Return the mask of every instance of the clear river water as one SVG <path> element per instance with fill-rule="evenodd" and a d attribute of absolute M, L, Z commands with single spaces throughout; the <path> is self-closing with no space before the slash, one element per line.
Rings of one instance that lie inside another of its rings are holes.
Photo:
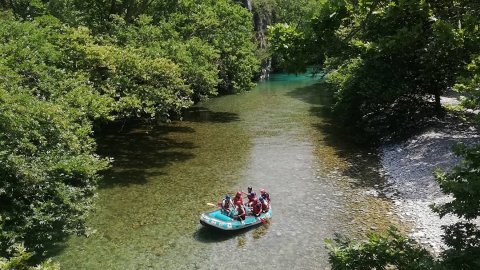
<path fill-rule="evenodd" d="M 274 74 L 268 81 L 259 83 L 251 92 L 213 98 L 188 110 L 183 120 L 152 127 L 139 126 L 126 128 L 120 133 L 106 134 L 99 139 L 99 153 L 115 158 L 100 187 L 95 210 L 88 222 L 91 232 L 89 236 L 72 237 L 56 252 L 54 260 L 60 262 L 62 269 L 312 269 L 329 269 L 328 256 L 324 241 L 338 233 L 356 238 L 364 235 L 369 231 L 399 224 L 390 201 L 377 195 L 376 189 L 386 182 L 378 172 L 380 166 L 376 154 L 348 143 L 336 132 L 325 113 L 329 100 L 317 79 L 304 75 Z M 233 233 L 223 233 L 201 226 L 198 219 L 201 213 L 212 208 L 206 203 L 216 203 L 227 193 L 245 189 L 252 185 L 257 192 L 261 188 L 267 188 L 272 198 L 273 219 L 268 223 L 255 228 Z"/>

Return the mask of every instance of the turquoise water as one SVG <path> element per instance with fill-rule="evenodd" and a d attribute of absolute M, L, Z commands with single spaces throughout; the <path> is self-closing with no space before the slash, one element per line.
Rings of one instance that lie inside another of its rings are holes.
<path fill-rule="evenodd" d="M 366 150 L 357 149 L 344 141 L 333 131 L 331 124 L 324 115 L 330 101 L 316 78 L 306 75 L 301 76 L 276 74 L 268 81 L 259 83 L 255 89 L 246 93 L 215 98 L 199 104 L 187 112 L 183 120 L 153 127 L 138 126 L 104 136 L 99 140 L 100 153 L 114 158 L 113 168 L 105 174 L 105 179 L 100 188 L 95 211 L 87 223 L 92 231 L 89 237 L 71 237 L 53 259 L 60 262 L 63 269 L 216 269 L 225 268 L 225 262 L 231 262 L 228 268 L 237 269 L 261 265 L 265 269 L 328 269 L 327 254 L 323 241 L 338 232 L 353 236 L 364 235 L 372 226 L 381 229 L 397 222 L 390 215 L 391 202 L 367 194 L 373 185 L 383 181 L 377 174 L 378 164 L 377 158 Z M 274 212 L 271 222 L 253 229 L 232 233 L 223 233 L 205 228 L 198 223 L 200 213 L 213 209 L 206 203 L 216 203 L 227 193 L 231 194 L 252 185 L 257 191 L 264 187 L 271 193 Z"/>

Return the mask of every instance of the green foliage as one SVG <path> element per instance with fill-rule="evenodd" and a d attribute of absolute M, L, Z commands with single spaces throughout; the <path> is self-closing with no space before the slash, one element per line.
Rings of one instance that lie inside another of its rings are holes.
<path fill-rule="evenodd" d="M 251 3 L 257 34 L 258 51 L 257 53 L 264 64 L 272 62 L 273 69 L 293 73 L 305 72 L 307 65 L 313 63 L 311 57 L 310 50 L 306 49 L 309 39 L 305 37 L 307 36 L 310 29 L 309 21 L 319 12 L 320 8 L 325 1 L 321 0 L 301 0 L 297 1 L 277 0 L 252 0 Z"/>
<path fill-rule="evenodd" d="M 435 1 L 410 0 L 400 1 L 385 0 L 373 1 L 358 1 L 343 0 L 323 2 L 308 26 L 302 26 L 302 35 L 293 42 L 295 35 L 278 26 L 271 36 L 273 53 L 281 56 L 282 63 L 287 66 L 286 70 L 293 70 L 310 65 L 321 65 L 327 75 L 327 82 L 335 94 L 334 112 L 345 126 L 374 138 L 395 137 L 397 131 L 410 130 L 421 123 L 422 119 L 441 113 L 440 95 L 445 90 L 454 86 L 461 91 L 466 90 L 470 92 L 469 104 L 475 104 L 478 96 L 478 80 L 477 57 L 480 51 L 479 18 L 480 5 L 474 1 Z"/>
<path fill-rule="evenodd" d="M 29 89 L 34 95 L 53 100 L 60 99 L 83 111 L 94 119 L 130 118 L 147 116 L 153 118 L 167 118 L 171 111 L 177 112 L 191 104 L 192 91 L 183 79 L 179 66 L 167 59 L 159 57 L 148 57 L 133 49 L 95 43 L 87 28 L 70 29 L 54 23 L 45 22 L 52 17 L 42 17 L 34 22 L 24 22 L 8 21 L 2 25 L 2 37 L 7 41 L 0 51 L 6 57 L 0 63 L 11 77 L 18 80 L 13 86 L 11 80 L 5 80 L 6 88 L 20 87 Z"/>
<path fill-rule="evenodd" d="M 232 5 L 228 0 L 209 0 L 207 5 L 196 6 L 193 16 L 189 16 L 189 20 L 194 20 L 188 27 L 183 27 L 181 32 L 189 36 L 196 36 L 206 41 L 214 47 L 219 53 L 220 57 L 218 65 L 219 75 L 220 80 L 219 87 L 220 90 L 227 93 L 235 93 L 240 92 L 246 89 L 251 89 L 254 85 L 252 81 L 253 76 L 257 72 L 259 63 L 255 56 L 255 51 L 256 47 L 253 41 L 254 36 L 252 22 L 252 15 L 244 8 L 239 5 Z"/>
<path fill-rule="evenodd" d="M 303 33 L 298 31 L 294 26 L 279 23 L 268 27 L 268 35 L 270 42 L 270 49 L 275 57 L 275 61 L 278 66 L 287 72 L 296 73 L 304 72 L 306 70 L 306 66 L 308 55 L 304 54 L 302 44 L 305 44 L 305 38 Z"/>
<path fill-rule="evenodd" d="M 85 48 L 85 56 L 84 63 L 87 69 L 92 71 L 90 78 L 98 92 L 110 96 L 115 102 L 114 112 L 121 118 L 130 118 L 146 116 L 153 118 L 168 118 L 170 111 L 178 112 L 182 109 L 191 105 L 190 97 L 192 93 L 191 89 L 183 81 L 179 67 L 169 60 L 161 58 L 150 59 L 137 54 L 134 50 L 117 48 L 113 46 L 90 45 Z"/>
<path fill-rule="evenodd" d="M 333 270 L 350 270 L 354 269 L 363 270 L 378 269 L 419 270 L 434 269 L 436 263 L 430 254 L 425 250 L 412 241 L 406 238 L 399 233 L 392 227 L 384 234 L 370 233 L 367 241 L 362 242 L 355 242 L 345 238 L 338 236 L 332 241 L 327 241 L 327 246 L 329 249 L 329 259 Z"/>
<path fill-rule="evenodd" d="M 2 179 L 0 186 L 0 200 L 2 207 L 0 211 L 0 252 L 7 250 L 9 243 L 25 242 L 26 246 L 36 251 L 43 251 L 45 245 L 60 240 L 68 233 L 82 233 L 86 216 L 91 207 L 91 201 L 98 179 L 97 173 L 107 167 L 108 162 L 94 154 L 95 145 L 91 136 L 91 124 L 76 117 L 75 108 L 68 108 L 35 98 L 28 94 L 20 92 L 11 93 L 0 89 L 0 175 Z"/>
<path fill-rule="evenodd" d="M 297 26 L 301 28 L 306 27 L 309 21 L 320 9 L 325 1 L 323 0 L 300 0 L 296 1 L 282 0 L 251 0 L 251 4 L 254 14 L 265 21 L 270 25 L 278 23 L 288 23 L 286 24 Z"/>
<path fill-rule="evenodd" d="M 275 0 L 275 10 L 274 10 L 276 22 L 281 23 L 287 23 L 293 25 L 295 25 L 301 29 L 308 28 L 308 24 L 313 17 L 320 11 L 323 4 L 328 1 L 322 0 L 300 0 L 296 1 L 284 0 Z M 254 1 L 254 3 L 258 1 Z"/>
<path fill-rule="evenodd" d="M 212 47 L 218 55 L 218 59 L 212 59 L 216 64 L 218 72 L 218 88 L 220 92 L 227 93 L 235 93 L 251 89 L 254 85 L 252 79 L 258 69 L 259 62 L 255 56 L 254 31 L 253 33 L 252 16 L 248 10 L 239 5 L 227 0 L 204 0 L 201 5 L 197 4 L 195 0 L 184 0 L 177 3 L 176 10 L 170 13 L 167 17 L 167 23 L 173 26 L 182 38 L 186 40 L 195 37 Z M 155 13 L 152 13 L 152 17 L 156 17 Z M 201 58 L 204 56 L 196 54 Z"/>
<path fill-rule="evenodd" d="M 466 72 L 458 78 L 457 82 L 454 86 L 454 89 L 459 92 L 464 94 L 468 97 L 462 102 L 464 106 L 468 108 L 475 109 L 480 107 L 480 56 L 474 56 L 470 63 L 466 65 Z"/>
<path fill-rule="evenodd" d="M 448 269 L 468 269 L 470 270 L 479 269 L 480 265 L 480 231 L 477 225 L 466 222 L 459 222 L 454 224 L 443 227 L 445 233 L 443 237 L 445 243 L 449 248 L 443 252 L 442 257 L 444 266 Z"/>
<path fill-rule="evenodd" d="M 43 262 L 35 267 L 29 266 L 29 260 L 32 256 L 32 253 L 28 253 L 23 245 L 16 245 L 11 247 L 12 256 L 8 259 L 0 257 L 0 269 L 5 270 L 58 270 L 60 269 L 59 265 L 54 263 L 49 260 Z"/>
<path fill-rule="evenodd" d="M 218 66 L 219 56 L 218 51 L 206 42 L 197 37 L 192 37 L 186 40 L 182 40 L 178 33 L 173 29 L 173 25 L 165 23 L 161 24 L 161 27 L 152 23 L 153 17 L 142 15 L 133 24 L 127 24 L 122 17 L 115 17 L 110 36 L 115 38 L 114 43 L 120 46 L 135 48 L 137 53 L 150 58 L 168 58 L 179 66 L 182 77 L 194 92 L 194 100 L 201 100 L 213 95 L 217 95 L 217 86 L 219 82 L 218 73 Z"/>
<path fill-rule="evenodd" d="M 337 45 L 333 48 L 325 48 L 326 55 L 337 59 L 326 63 L 335 65 L 326 68 L 334 71 L 326 77 L 335 90 L 336 102 L 333 109 L 345 125 L 350 122 L 355 130 L 362 130 L 372 137 L 378 136 L 393 135 L 400 125 L 413 124 L 407 119 L 425 115 L 423 109 L 429 109 L 426 101 L 428 96 L 435 94 L 434 89 L 420 86 L 428 83 L 422 81 L 422 75 L 428 67 L 427 63 L 421 61 L 422 58 L 428 58 L 425 48 L 428 43 L 427 38 L 430 34 L 427 7 L 419 1 L 403 1 L 395 5 L 384 6 L 375 14 L 367 12 L 361 20 L 368 20 L 368 25 L 359 20 L 352 30 L 346 31 L 337 39 L 347 44 Z M 347 12 L 361 11 L 363 7 L 353 8 Z M 358 37 L 353 37 L 352 31 L 358 31 Z M 348 27 L 343 21 L 339 29 Z M 339 7 L 339 14 L 343 13 L 345 8 Z M 338 80 L 338 76 L 345 76 L 344 80 Z M 339 15 L 340 21 L 344 17 Z"/>
<path fill-rule="evenodd" d="M 455 149 L 455 153 L 462 158 L 462 161 L 449 172 L 437 171 L 436 178 L 443 192 L 453 197 L 452 201 L 442 204 L 433 206 L 433 209 L 442 217 L 448 214 L 452 214 L 468 221 L 474 220 L 480 216 L 480 145 L 469 147 L 462 145 L 458 145 Z M 459 222 L 444 227 L 445 233 L 444 238 L 445 242 L 449 248 L 444 253 L 445 264 L 456 269 L 478 269 L 480 266 L 480 231 L 477 225 L 470 222 Z"/>
<path fill-rule="evenodd" d="M 79 63 L 83 57 L 84 43 L 91 42 L 92 38 L 85 28 L 73 29 L 61 25 L 59 21 L 51 16 L 39 17 L 35 22 L 19 22 L 11 19 L 1 20 L 0 31 L 0 53 L 1 57 L 0 66 L 2 73 L 0 84 L 5 90 L 14 91 L 20 88 L 39 98 L 66 103 L 78 109 L 78 116 L 86 115 L 92 119 L 111 119 L 110 111 L 112 111 L 112 99 L 95 91 L 93 86 L 89 80 L 89 71 L 78 68 Z"/>
<path fill-rule="evenodd" d="M 471 220 L 480 216 L 480 147 L 479 145 L 469 148 L 463 145 L 458 145 L 455 149 L 455 153 L 462 158 L 461 163 L 455 167 L 449 172 L 444 172 L 438 171 L 436 174 L 436 179 L 444 193 L 451 195 L 454 199 L 450 202 L 441 205 L 437 205 L 434 209 L 443 217 L 447 214 L 453 214 L 459 217 Z"/>

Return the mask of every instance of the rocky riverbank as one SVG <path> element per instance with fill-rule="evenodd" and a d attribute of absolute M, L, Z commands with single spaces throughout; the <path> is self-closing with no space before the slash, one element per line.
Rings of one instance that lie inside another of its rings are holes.
<path fill-rule="evenodd" d="M 431 203 L 442 203 L 451 199 L 440 191 L 439 185 L 434 180 L 433 172 L 437 169 L 448 170 L 458 163 L 459 159 L 452 153 L 452 147 L 459 142 L 468 145 L 480 142 L 480 132 L 478 127 L 464 123 L 453 117 L 447 117 L 446 119 L 439 121 L 426 130 L 404 142 L 381 146 L 380 153 L 382 170 L 387 180 L 387 184 L 383 191 L 386 196 L 393 200 L 397 214 L 402 221 L 410 224 L 412 229 L 408 235 L 436 254 L 442 251 L 444 247 L 441 237 L 443 233 L 441 226 L 457 222 L 459 220 L 452 216 L 447 216 L 441 219 L 430 208 Z"/>

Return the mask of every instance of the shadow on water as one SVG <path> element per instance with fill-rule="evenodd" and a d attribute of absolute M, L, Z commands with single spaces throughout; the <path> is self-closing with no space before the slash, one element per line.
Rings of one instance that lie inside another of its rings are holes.
<path fill-rule="evenodd" d="M 194 122 L 201 122 L 224 123 L 228 123 L 238 121 L 240 120 L 238 114 L 229 112 L 214 112 L 204 107 L 192 107 L 184 111 L 183 116 L 184 120 Z"/>
<path fill-rule="evenodd" d="M 243 235 L 247 232 L 252 229 L 252 227 L 241 230 L 235 231 L 224 231 L 219 229 L 208 227 L 202 226 L 196 231 L 195 231 L 193 235 L 194 239 L 200 242 L 205 243 L 213 243 L 226 241 L 239 236 Z"/>
<path fill-rule="evenodd" d="M 134 184 L 145 184 L 147 180 L 148 176 L 159 176 L 163 174 L 158 170 L 170 164 L 177 162 L 184 162 L 195 157 L 188 151 L 196 147 L 193 142 L 187 141 L 180 141 L 168 137 L 169 134 L 177 133 L 194 133 L 195 131 L 192 127 L 180 126 L 173 124 L 162 124 L 151 126 L 135 123 L 119 127 L 119 123 L 111 125 L 102 131 L 103 135 L 97 139 L 98 147 L 98 153 L 103 156 L 112 157 L 114 161 L 111 169 L 104 173 L 104 178 L 100 184 L 100 188 L 108 188 L 116 186 L 126 186 Z M 206 123 L 227 123 L 240 120 L 238 114 L 227 112 L 215 112 L 203 107 L 193 107 L 188 109 L 184 112 L 184 116 L 185 121 Z"/>
<path fill-rule="evenodd" d="M 254 239 L 259 239 L 266 234 L 270 225 L 269 221 L 265 224 L 259 224 L 239 230 L 233 231 L 226 231 L 210 227 L 202 226 L 196 231 L 195 231 L 193 235 L 194 239 L 200 242 L 205 243 L 210 243 L 221 242 L 229 240 L 238 237 L 246 236 L 244 235 L 248 232 L 253 231 L 252 235 Z M 241 241 L 241 239 L 238 240 Z"/>
<path fill-rule="evenodd" d="M 342 175 L 358 180 L 353 183 L 358 186 L 371 187 L 384 184 L 385 180 L 379 173 L 379 158 L 374 147 L 368 145 L 360 144 L 355 141 L 355 134 L 348 133 L 337 124 L 333 118 L 331 110 L 331 106 L 333 102 L 333 93 L 328 89 L 324 83 L 320 82 L 309 86 L 297 88 L 287 94 L 289 96 L 307 103 L 311 106 L 309 110 L 310 114 L 319 118 L 320 122 L 313 124 L 313 127 L 321 132 L 323 144 L 332 147 L 340 158 L 346 160 L 349 166 L 342 171 Z"/>
<path fill-rule="evenodd" d="M 187 151 L 196 147 L 192 142 L 182 142 L 166 137 L 170 133 L 192 133 L 196 131 L 189 127 L 181 127 L 169 125 L 162 125 L 153 127 L 141 127 L 129 128 L 120 133 L 107 134 L 98 139 L 98 151 L 101 155 L 113 158 L 112 168 L 104 173 L 104 178 L 100 184 L 100 188 L 107 188 L 115 186 L 127 186 L 133 184 L 145 184 L 148 176 L 155 175 L 162 175 L 162 172 L 157 170 L 175 162 L 183 162 L 195 156 Z M 148 171 L 154 167 L 155 171 Z"/>

